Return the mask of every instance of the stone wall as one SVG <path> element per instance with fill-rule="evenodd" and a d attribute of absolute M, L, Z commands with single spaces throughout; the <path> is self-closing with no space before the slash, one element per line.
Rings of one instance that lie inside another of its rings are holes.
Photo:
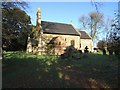
<path fill-rule="evenodd" d="M 83 53 L 86 46 L 88 46 L 90 52 L 91 50 L 92 52 L 92 40 L 90 39 L 80 39 L 80 36 L 68 35 L 52 34 L 43 34 L 44 36 L 51 37 L 52 40 L 52 37 L 56 37 L 60 36 L 64 39 L 66 43 L 66 47 L 71 45 L 71 40 L 74 40 L 75 44 L 74 45 L 75 48 L 79 50 L 82 50 Z M 32 52 L 32 51 L 33 47 L 32 49 L 31 44 L 29 41 L 27 47 L 27 52 Z M 56 49 L 56 52 L 58 52 L 58 49 Z M 81 48 L 80 46 L 81 43 Z M 64 52 L 59 52 L 62 53 Z M 32 43 L 33 43 L 33 42 L 32 41 Z M 64 47 L 64 49 L 65 49 L 65 48 Z"/>
<path fill-rule="evenodd" d="M 65 35 L 55 34 L 43 34 L 49 36 L 51 35 L 53 37 L 61 36 L 66 42 L 66 47 L 71 45 L 71 40 L 74 40 L 75 44 L 74 47 L 77 49 L 81 48 L 80 47 L 80 36 L 69 35 Z"/>
<path fill-rule="evenodd" d="M 81 48 L 80 48 L 82 51 L 83 53 L 85 48 L 87 45 L 89 49 L 87 50 L 92 51 L 92 40 L 90 39 L 81 39 L 80 43 L 81 41 Z"/>

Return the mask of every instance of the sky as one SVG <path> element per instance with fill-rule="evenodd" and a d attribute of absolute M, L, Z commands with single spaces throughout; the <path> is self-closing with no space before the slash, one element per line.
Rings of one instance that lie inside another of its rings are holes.
<path fill-rule="evenodd" d="M 30 15 L 31 19 L 33 25 L 36 25 L 36 16 L 37 8 L 40 7 L 41 9 L 41 20 L 45 21 L 56 22 L 70 24 L 72 20 L 72 22 L 75 28 L 81 28 L 82 26 L 80 24 L 79 20 L 80 16 L 85 15 L 87 16 L 89 13 L 96 10 L 94 6 L 90 3 L 92 2 L 29 2 L 29 7 L 30 7 L 27 11 L 28 15 Z M 118 6 L 117 2 L 99 2 L 100 4 L 99 11 L 104 14 L 104 19 L 109 18 L 107 17 L 112 18 L 114 17 L 114 12 L 117 10 Z"/>
<path fill-rule="evenodd" d="M 76 28 L 80 28 L 80 25 L 79 20 L 80 16 L 84 15 L 88 15 L 90 12 L 95 11 L 95 7 L 89 2 L 75 2 L 77 3 L 73 2 L 31 2 L 30 1 L 29 6 L 30 7 L 27 12 L 31 17 L 32 24 L 36 25 L 36 16 L 37 8 L 40 7 L 41 9 L 41 19 L 44 21 L 59 22 L 64 23 L 68 23 L 68 25 L 72 21 L 74 25 Z M 114 15 L 114 13 L 117 8 L 117 3 L 115 2 L 103 2 L 105 3 L 100 2 L 101 5 L 100 6 L 99 11 L 104 14 L 105 17 L 113 17 Z"/>

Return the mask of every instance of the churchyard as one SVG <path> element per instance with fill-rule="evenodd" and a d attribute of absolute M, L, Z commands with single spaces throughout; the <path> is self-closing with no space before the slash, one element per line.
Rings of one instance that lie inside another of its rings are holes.
<path fill-rule="evenodd" d="M 119 72 L 118 67 L 120 56 L 120 24 L 119 11 L 117 15 L 115 7 L 120 5 L 120 3 L 102 3 L 105 5 L 102 10 L 106 12 L 101 12 L 99 6 L 100 3 L 97 3 L 93 0 L 89 3 L 85 3 L 80 2 L 74 3 L 58 3 L 47 3 L 47 4 L 40 2 L 35 3 L 31 2 L 31 3 L 24 2 L 21 0 L 14 0 L 18 2 L 2 2 L 2 39 L 0 40 L 2 44 L 0 48 L 1 52 L 2 72 L 2 88 L 63 88 L 86 88 L 95 89 L 99 90 L 108 88 L 112 90 L 112 88 L 118 88 L 118 80 Z M 82 14 L 85 10 L 86 15 Z M 60 10 L 57 8 L 60 4 Z M 91 8 L 88 7 L 90 3 Z M 116 12 L 110 12 L 114 10 Z M 46 7 L 46 5 L 51 7 Z M 74 23 L 71 21 L 73 19 Z"/>
<path fill-rule="evenodd" d="M 25 52 L 4 52 L 3 55 L 3 69 L 2 67 L 3 72 L 2 74 L 3 76 L 2 81 L 3 88 L 114 88 L 118 87 L 118 58 L 117 58 L 113 55 L 103 55 L 99 52 L 94 54 L 92 53 L 90 53 L 86 56 L 83 55 L 85 54 L 82 54 L 80 59 L 76 59 L 72 58 L 71 59 L 65 58 L 61 58 L 60 56 L 54 55 L 38 55 L 28 54 Z"/>

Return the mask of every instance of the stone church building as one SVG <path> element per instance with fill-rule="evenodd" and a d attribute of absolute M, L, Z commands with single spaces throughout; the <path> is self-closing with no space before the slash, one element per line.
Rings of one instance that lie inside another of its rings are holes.
<path fill-rule="evenodd" d="M 39 54 L 43 54 L 41 53 L 42 51 L 45 52 L 45 50 L 41 47 L 43 46 L 45 46 L 45 44 L 44 39 L 43 41 L 41 37 L 44 36 L 51 37 L 51 38 L 48 43 L 56 44 L 55 45 L 53 49 L 53 52 L 51 53 L 59 55 L 64 53 L 64 51 L 66 48 L 67 47 L 72 45 L 73 46 L 78 50 L 82 50 L 84 53 L 84 49 L 87 45 L 89 49 L 89 51 L 92 51 L 92 42 L 91 38 L 88 34 L 88 33 L 84 31 L 80 31 L 80 30 L 75 28 L 72 24 L 59 23 L 55 22 L 41 21 L 41 14 L 40 7 L 37 12 L 37 21 L 36 19 L 37 23 L 36 26 L 40 27 L 41 31 L 40 29 L 40 33 L 37 34 L 41 34 L 41 36 L 38 40 L 38 47 L 40 47 L 42 48 L 41 49 L 37 49 L 37 51 Z M 35 43 L 33 42 L 32 41 L 30 37 L 28 37 L 27 53 L 28 52 L 33 52 L 33 47 L 31 46 Z"/>

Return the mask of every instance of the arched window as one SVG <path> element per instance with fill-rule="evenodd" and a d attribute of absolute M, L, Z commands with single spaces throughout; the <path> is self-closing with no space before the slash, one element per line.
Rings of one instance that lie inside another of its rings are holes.
<path fill-rule="evenodd" d="M 71 46 L 75 46 L 75 41 L 73 40 L 71 40 Z"/>
<path fill-rule="evenodd" d="M 61 45 L 61 42 L 59 42 L 59 45 Z"/>
<path fill-rule="evenodd" d="M 80 49 L 81 47 L 81 42 L 80 44 Z"/>
<path fill-rule="evenodd" d="M 66 37 L 65 40 L 66 42 Z"/>

